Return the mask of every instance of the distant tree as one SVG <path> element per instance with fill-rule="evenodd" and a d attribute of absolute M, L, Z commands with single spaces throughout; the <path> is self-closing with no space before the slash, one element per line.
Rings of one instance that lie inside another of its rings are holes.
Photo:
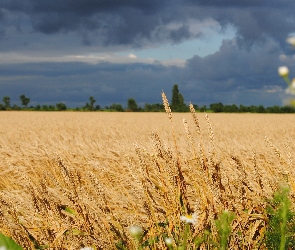
<path fill-rule="evenodd" d="M 21 106 L 20 108 L 19 106 L 15 104 L 12 106 L 12 110 L 21 110 Z"/>
<path fill-rule="evenodd" d="M 65 104 L 63 103 L 58 103 L 57 102 L 56 107 L 58 111 L 62 111 L 67 110 L 67 108 Z"/>
<path fill-rule="evenodd" d="M 239 108 L 239 112 L 249 112 L 249 111 L 248 107 L 241 104 L 240 104 Z"/>
<path fill-rule="evenodd" d="M 49 111 L 55 111 L 56 109 L 54 105 L 49 105 L 48 108 Z"/>
<path fill-rule="evenodd" d="M 222 111 L 223 112 L 234 113 L 239 112 L 239 107 L 235 104 L 231 104 L 233 105 L 224 105 Z"/>
<path fill-rule="evenodd" d="M 100 105 L 96 105 L 95 108 L 95 110 L 100 110 L 101 108 L 101 106 Z"/>
<path fill-rule="evenodd" d="M 199 110 L 199 106 L 195 104 L 193 104 L 193 106 L 195 110 Z"/>
<path fill-rule="evenodd" d="M 89 97 L 90 105 L 89 103 L 90 107 L 90 111 L 94 111 L 94 104 L 96 101 L 93 96 L 91 96 Z"/>
<path fill-rule="evenodd" d="M 179 91 L 178 86 L 179 85 L 175 84 L 172 89 L 172 95 L 171 106 L 171 110 L 175 112 L 183 112 L 188 111 L 188 109 L 184 102 L 184 100 L 183 96 Z"/>
<path fill-rule="evenodd" d="M 48 111 L 49 109 L 48 105 L 42 105 L 41 110 L 44 111 Z"/>
<path fill-rule="evenodd" d="M 94 111 L 94 104 L 96 101 L 93 96 L 90 96 L 89 99 L 89 104 L 87 101 L 86 105 L 82 108 L 85 110 L 92 111 Z"/>
<path fill-rule="evenodd" d="M 282 114 L 283 113 L 294 113 L 295 112 L 295 108 L 292 106 L 285 106 L 281 107 Z"/>
<path fill-rule="evenodd" d="M 256 110 L 257 113 L 265 113 L 266 111 L 264 106 L 263 105 L 259 105 Z"/>
<path fill-rule="evenodd" d="M 223 105 L 220 101 L 219 103 L 214 103 L 210 104 L 210 109 L 214 112 L 219 113 L 217 112 L 222 112 L 223 110 Z"/>
<path fill-rule="evenodd" d="M 4 104 L 4 108 L 7 109 L 11 108 L 10 107 L 10 97 L 8 96 L 4 96 L 2 100 Z"/>
<path fill-rule="evenodd" d="M 281 107 L 276 105 L 275 106 L 269 107 L 266 108 L 266 112 L 269 113 L 282 113 Z"/>
<path fill-rule="evenodd" d="M 236 104 L 232 104 L 231 107 L 231 112 L 239 112 L 239 108 Z"/>
<path fill-rule="evenodd" d="M 207 109 L 206 105 L 204 105 L 199 108 L 200 112 L 205 112 Z"/>
<path fill-rule="evenodd" d="M 113 103 L 109 108 L 112 110 L 120 112 L 123 112 L 124 110 L 124 109 L 121 104 L 117 104 Z"/>
<path fill-rule="evenodd" d="M 86 110 L 91 111 L 91 107 L 89 103 L 87 102 L 84 107 L 81 108 L 84 110 Z"/>
<path fill-rule="evenodd" d="M 127 102 L 127 109 L 130 111 L 134 111 L 132 112 L 138 111 L 138 106 L 135 100 L 136 99 L 130 98 L 129 98 Z"/>
<path fill-rule="evenodd" d="M 232 109 L 231 105 L 223 105 L 222 111 L 220 112 L 232 113 L 233 112 Z"/>
<path fill-rule="evenodd" d="M 143 111 L 148 112 L 155 112 L 164 111 L 164 109 L 163 104 L 157 103 L 153 104 L 149 104 L 147 102 L 144 107 Z"/>
<path fill-rule="evenodd" d="M 24 95 L 21 95 L 20 97 L 21 103 L 26 109 L 27 107 L 27 106 L 30 102 L 30 98 L 28 98 Z"/>
<path fill-rule="evenodd" d="M 41 110 L 41 106 L 40 105 L 36 105 L 34 109 L 34 110 L 39 111 Z"/>

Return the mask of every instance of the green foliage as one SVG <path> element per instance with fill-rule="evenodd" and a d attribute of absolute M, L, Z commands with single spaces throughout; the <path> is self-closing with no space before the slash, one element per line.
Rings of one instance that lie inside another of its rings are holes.
<path fill-rule="evenodd" d="M 21 106 L 20 108 L 19 106 L 15 104 L 10 108 L 13 110 L 21 110 Z"/>
<path fill-rule="evenodd" d="M 124 112 L 124 109 L 121 104 L 117 104 L 113 103 L 109 108 L 109 109 L 120 112 Z"/>
<path fill-rule="evenodd" d="M 48 105 L 42 105 L 42 106 L 41 110 L 44 111 L 48 111 L 49 109 Z"/>
<path fill-rule="evenodd" d="M 93 96 L 91 96 L 89 97 L 90 105 L 89 103 L 90 111 L 94 111 L 94 104 L 96 101 Z"/>
<path fill-rule="evenodd" d="M 207 109 L 206 105 L 204 105 L 199 108 L 200 112 L 205 112 Z"/>
<path fill-rule="evenodd" d="M 188 111 L 188 107 L 185 105 L 183 96 L 179 91 L 178 86 L 176 83 L 173 87 L 172 92 L 172 99 L 170 107 L 171 105 L 171 110 L 175 112 L 186 112 Z"/>
<path fill-rule="evenodd" d="M 136 99 L 130 98 L 129 98 L 127 102 L 127 109 L 130 111 L 138 111 L 138 106 L 135 100 Z"/>
<path fill-rule="evenodd" d="M 159 103 L 151 104 L 146 103 L 144 107 L 144 111 L 147 112 L 159 112 L 163 111 L 164 112 L 165 110 L 163 106 L 164 105 Z"/>
<path fill-rule="evenodd" d="M 255 106 L 254 105 L 248 106 L 241 105 L 237 106 L 236 104 L 226 105 L 220 102 L 210 104 L 210 108 L 209 111 L 205 105 L 201 106 L 194 104 L 195 110 L 199 110 L 201 112 L 210 112 L 241 113 L 245 112 L 254 113 L 295 113 L 295 105 L 283 106 L 281 107 L 276 105 L 269 107 L 264 107 L 263 105 Z M 0 104 L 0 110 L 19 110 L 26 109 L 38 111 L 43 111 L 68 110 L 66 104 L 62 103 L 58 103 L 59 107 L 52 105 L 42 105 L 38 104 L 34 107 L 28 107 L 29 102 L 30 104 L 30 99 L 23 94 L 20 98 L 23 108 L 22 108 L 15 104 L 12 107 L 9 96 L 2 97 L 3 104 Z M 127 110 L 132 111 L 157 112 L 164 112 L 165 110 L 162 104 L 158 103 L 154 103 L 152 104 L 146 103 L 143 108 L 139 107 L 136 102 L 134 98 L 130 98 L 127 102 Z M 188 112 L 189 110 L 185 103 L 182 95 L 179 91 L 177 83 L 172 88 L 172 103 L 170 106 L 173 112 Z M 95 106 L 94 105 L 96 101 L 93 96 L 89 96 L 89 100 L 84 107 L 77 107 L 70 110 L 81 111 L 79 110 L 90 111 L 101 110 L 100 104 Z M 121 112 L 125 111 L 121 104 L 114 103 L 110 106 L 106 106 L 104 110 L 108 110 Z"/>
<path fill-rule="evenodd" d="M 220 213 L 218 220 L 215 221 L 219 237 L 219 248 L 220 250 L 224 250 L 227 249 L 227 248 L 229 237 L 231 233 L 231 224 L 235 217 L 235 216 L 232 212 L 226 211 L 224 211 L 221 215 Z"/>
<path fill-rule="evenodd" d="M 4 249 L 10 250 L 22 250 L 23 248 L 17 244 L 14 240 L 9 237 L 5 235 L 0 232 L 0 249 L 3 249 L 3 247 L 5 247 Z"/>
<path fill-rule="evenodd" d="M 40 105 L 36 105 L 34 109 L 34 110 L 39 111 L 41 110 L 41 106 Z"/>
<path fill-rule="evenodd" d="M 53 105 L 49 105 L 48 108 L 49 111 L 55 111 L 55 106 Z"/>
<path fill-rule="evenodd" d="M 89 103 L 87 102 L 85 106 L 84 105 L 83 109 L 88 111 L 92 111 L 96 110 L 94 108 L 94 104 L 96 101 L 93 96 L 90 96 L 89 99 Z"/>
<path fill-rule="evenodd" d="M 235 104 L 231 104 L 233 105 L 224 105 L 223 108 L 223 112 L 232 113 L 239 112 L 239 107 Z"/>
<path fill-rule="evenodd" d="M 7 109 L 11 108 L 10 107 L 10 97 L 8 96 L 4 96 L 2 100 L 4 104 L 4 108 Z"/>
<path fill-rule="evenodd" d="M 30 98 L 28 98 L 24 95 L 22 95 L 20 96 L 21 104 L 26 108 L 27 107 L 30 101 Z"/>
<path fill-rule="evenodd" d="M 67 106 L 63 103 L 58 103 L 57 102 L 56 107 L 58 111 L 62 111 L 67 110 Z"/>
<path fill-rule="evenodd" d="M 215 113 L 222 112 L 223 111 L 223 107 L 224 107 L 222 103 L 220 102 L 218 103 L 216 103 L 210 104 L 210 109 L 214 111 L 212 112 L 217 112 Z"/>
<path fill-rule="evenodd" d="M 289 187 L 285 186 L 279 189 L 274 195 L 272 200 L 269 201 L 266 209 L 268 218 L 269 219 L 266 234 L 266 246 L 270 249 L 281 249 L 279 250 L 288 249 L 295 249 L 295 213 L 291 205 L 291 202 L 289 198 Z"/>

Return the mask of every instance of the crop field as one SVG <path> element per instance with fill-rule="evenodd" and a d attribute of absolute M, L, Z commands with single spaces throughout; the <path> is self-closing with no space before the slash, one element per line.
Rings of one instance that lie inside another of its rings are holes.
<path fill-rule="evenodd" d="M 219 249 L 224 242 L 217 221 L 220 215 L 230 213 L 235 214 L 229 224 L 231 233 L 227 238 L 226 244 L 229 249 L 267 249 L 265 243 L 268 220 L 266 210 L 267 202 L 282 185 L 288 185 L 290 189 L 290 199 L 293 203 L 295 186 L 293 156 L 295 149 L 295 116 L 291 114 L 236 114 L 172 113 L 172 118 L 165 113 L 97 112 L 7 112 L 0 112 L 0 232 L 12 238 L 25 249 L 78 249 L 86 247 L 97 249 Z M 139 226 L 143 231 L 138 238 L 128 231 L 133 224 Z M 184 215 L 193 215 L 195 221 L 191 224 L 187 224 L 179 219 Z M 169 238 L 173 241 L 165 242 Z"/>

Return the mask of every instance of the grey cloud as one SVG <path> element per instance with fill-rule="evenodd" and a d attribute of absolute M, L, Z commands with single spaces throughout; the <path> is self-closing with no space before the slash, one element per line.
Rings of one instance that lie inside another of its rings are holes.
<path fill-rule="evenodd" d="M 181 81 L 187 94 L 187 99 L 196 102 L 222 102 L 228 104 L 236 103 L 237 104 L 246 104 L 281 105 L 283 91 L 286 87 L 285 82 L 277 75 L 277 68 L 280 64 L 278 58 L 281 52 L 279 44 L 269 41 L 263 46 L 257 46 L 253 47 L 249 50 L 245 50 L 236 44 L 236 40 L 225 40 L 221 46 L 219 51 L 211 55 L 204 57 L 195 56 L 191 59 L 187 61 L 187 65 L 181 73 Z M 270 89 L 278 91 L 267 91 Z"/>
<path fill-rule="evenodd" d="M 125 65 L 104 63 L 93 65 L 82 63 L 32 63 L 28 64 L 0 65 L 0 80 L 1 96 L 7 95 L 11 97 L 12 103 L 19 103 L 19 95 L 24 94 L 31 98 L 32 103 L 45 104 L 54 104 L 58 102 L 64 101 L 70 106 L 75 107 L 86 103 L 91 95 L 95 96 L 97 103 L 103 106 L 118 103 L 125 105 L 128 98 L 132 97 L 136 99 L 139 104 L 161 102 L 161 89 L 172 89 L 173 78 L 171 79 L 170 69 L 161 65 L 129 64 Z"/>
<path fill-rule="evenodd" d="M 84 63 L 39 63 L 4 65 L 0 65 L 0 82 L 1 94 L 11 96 L 13 102 L 19 102 L 19 95 L 24 94 L 30 97 L 33 104 L 54 104 L 64 100 L 69 107 L 83 106 L 91 95 L 95 96 L 97 103 L 103 106 L 118 103 L 125 105 L 128 98 L 133 97 L 141 106 L 145 103 L 161 103 L 161 91 L 164 90 L 170 101 L 173 84 L 177 84 L 187 103 L 191 102 L 200 105 L 208 105 L 215 102 L 222 102 L 226 104 L 263 105 L 268 106 L 281 105 L 285 95 L 284 91 L 285 83 L 277 76 L 278 56 L 280 52 L 278 43 L 267 42 L 265 50 L 258 46 L 247 51 L 238 46 L 234 40 L 224 41 L 219 51 L 203 58 L 196 56 L 189 60 L 184 68 L 175 66 L 165 67 L 160 64 L 121 64 L 101 63 L 92 65 Z"/>
<path fill-rule="evenodd" d="M 186 25 L 182 25 L 179 29 L 175 30 L 173 30 L 170 32 L 170 36 L 175 43 L 178 43 L 184 40 L 184 39 L 188 39 L 192 37 L 193 36 L 191 32 L 189 31 L 189 27 Z"/>
<path fill-rule="evenodd" d="M 145 42 L 159 42 L 159 39 L 176 43 L 184 39 L 189 39 L 191 35 L 186 25 L 166 33 L 168 25 L 177 22 L 184 25 L 189 17 L 197 21 L 208 18 L 212 18 L 216 20 L 224 27 L 228 25 L 232 25 L 236 27 L 241 43 L 246 42 L 249 46 L 258 41 L 265 42 L 266 37 L 271 37 L 278 40 L 283 40 L 289 32 L 293 31 L 294 23 L 293 12 L 295 5 L 292 1 L 241 1 L 234 1 L 230 0 L 222 1 L 185 1 L 181 4 L 176 1 L 158 1 L 154 0 L 148 1 L 128 0 L 124 1 L 66 0 L 62 1 L 56 0 L 47 1 L 31 0 L 14 1 L 10 0 L 4 0 L 0 5 L 0 7 L 8 13 L 21 13 L 30 17 L 32 27 L 37 31 L 48 35 L 60 32 L 76 32 L 80 37 L 81 41 L 88 45 L 95 44 L 113 45 L 127 44 L 139 47 Z M 158 31 L 164 31 L 162 35 L 154 36 Z"/>
<path fill-rule="evenodd" d="M 198 78 L 203 78 L 217 80 L 230 77 L 234 78 L 238 77 L 242 78 L 250 76 L 254 73 L 255 75 L 262 74 L 268 74 L 272 72 L 273 65 L 278 59 L 280 51 L 278 45 L 270 42 L 268 47 L 267 45 L 254 47 L 249 50 L 245 50 L 237 45 L 236 40 L 224 40 L 219 51 L 211 55 L 209 55 L 204 58 L 195 55 L 192 59 L 188 60 L 187 67 L 197 74 Z"/>

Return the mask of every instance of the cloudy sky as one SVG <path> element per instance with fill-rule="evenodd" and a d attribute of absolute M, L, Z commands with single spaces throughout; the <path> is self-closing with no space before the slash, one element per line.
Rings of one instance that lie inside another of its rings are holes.
<path fill-rule="evenodd" d="M 191 102 L 200 105 L 208 105 L 215 102 L 221 102 L 225 104 L 262 105 L 266 106 L 283 105 L 290 96 L 285 93 L 286 85 L 277 73 L 278 66 L 287 65 L 295 75 L 295 49 L 286 43 L 286 38 L 295 31 L 295 2 L 291 0 L 222 0 L 218 1 L 212 0 L 94 0 L 0 0 L 0 98 L 10 96 L 12 104 L 20 104 L 19 97 L 22 93 L 31 98 L 30 105 L 66 103 L 68 107 L 84 106 L 90 96 L 94 96 L 96 103 L 103 107 L 116 102 L 126 106 L 127 98 L 134 98 L 140 106 L 146 103 L 161 103 L 161 95 L 162 89 L 171 99 L 172 85 L 177 84 L 187 103 Z"/>

